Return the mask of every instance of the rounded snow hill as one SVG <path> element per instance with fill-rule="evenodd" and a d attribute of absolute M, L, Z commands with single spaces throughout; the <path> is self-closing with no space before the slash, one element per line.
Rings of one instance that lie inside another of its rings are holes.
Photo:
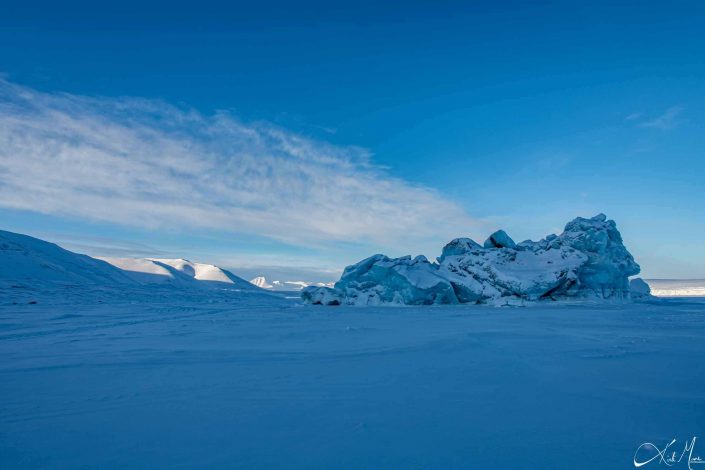
<path fill-rule="evenodd" d="M 264 291 L 226 270 L 210 264 L 196 263 L 182 259 L 96 258 L 71 252 L 56 245 L 30 236 L 4 231 L 0 231 L 0 282 L 28 286 L 69 285 L 124 288 L 156 285 L 189 289 L 231 289 L 241 291 L 260 292 Z"/>
<path fill-rule="evenodd" d="M 198 281 L 227 284 L 242 289 L 253 289 L 257 288 L 247 281 L 215 265 L 193 262 L 183 259 L 161 259 L 153 258 L 151 260 L 164 266 L 168 266 L 181 273 Z"/>
<path fill-rule="evenodd" d="M 168 284 L 182 287 L 213 288 L 235 288 L 241 290 L 259 290 L 259 288 L 228 271 L 214 265 L 194 262 L 183 259 L 137 258 L 111 258 L 107 257 L 102 259 L 122 270 L 132 279 L 142 284 Z"/>
<path fill-rule="evenodd" d="M 99 258 L 124 271 L 126 275 L 141 284 L 164 284 L 177 283 L 178 279 L 171 270 L 149 259 L 133 258 L 101 257 Z"/>
<path fill-rule="evenodd" d="M 56 245 L 30 236 L 4 231 L 0 231 L 0 279 L 8 281 L 33 282 L 48 282 L 64 284 L 87 284 L 96 285 L 113 284 L 126 285 L 133 284 L 133 280 L 122 271 L 114 266 L 104 261 L 68 251 Z"/>

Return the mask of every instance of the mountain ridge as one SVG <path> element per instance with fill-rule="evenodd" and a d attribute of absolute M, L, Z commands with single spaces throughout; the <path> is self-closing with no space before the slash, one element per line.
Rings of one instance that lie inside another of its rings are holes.
<path fill-rule="evenodd" d="M 275 291 L 299 291 L 311 286 L 318 287 L 331 287 L 335 284 L 331 282 L 328 283 L 320 282 L 294 281 L 285 281 L 275 280 L 270 283 L 265 276 L 258 276 L 248 281 L 252 284 L 260 288 Z"/>
<path fill-rule="evenodd" d="M 185 259 L 92 257 L 67 250 L 54 243 L 27 235 L 0 230 L 0 280 L 12 284 L 18 283 L 113 287 L 133 287 L 157 285 L 185 289 L 230 289 L 243 291 L 266 292 L 227 270 L 211 264 L 192 262 Z"/>

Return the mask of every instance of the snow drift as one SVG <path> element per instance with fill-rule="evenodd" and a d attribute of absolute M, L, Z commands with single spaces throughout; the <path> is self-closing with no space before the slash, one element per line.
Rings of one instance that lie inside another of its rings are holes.
<path fill-rule="evenodd" d="M 302 298 L 308 303 L 328 305 L 365 305 L 396 304 L 415 305 L 477 303 L 509 304 L 526 301 L 576 299 L 630 299 L 629 277 L 639 273 L 640 268 L 626 248 L 613 220 L 609 220 L 603 213 L 589 219 L 579 217 L 568 223 L 562 235 L 550 235 L 537 242 L 528 240 L 517 244 L 502 230 L 495 232 L 481 245 L 468 238 L 454 239 L 444 247 L 436 262 L 430 262 L 424 256 L 392 258 L 378 254 L 347 267 L 334 287 L 307 287 L 302 293 Z"/>

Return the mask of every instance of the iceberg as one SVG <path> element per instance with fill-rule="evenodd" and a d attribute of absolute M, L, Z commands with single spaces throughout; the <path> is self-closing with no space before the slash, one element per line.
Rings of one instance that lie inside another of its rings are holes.
<path fill-rule="evenodd" d="M 450 282 L 439 273 L 438 265 L 430 263 L 424 256 L 418 256 L 413 259 L 409 256 L 394 259 L 378 254 L 346 268 L 341 278 L 333 288 L 342 298 L 341 303 L 363 305 L 399 304 L 410 305 L 449 304 L 458 303 Z"/>
<path fill-rule="evenodd" d="M 482 248 L 482 246 L 473 240 L 469 238 L 457 238 L 450 242 L 443 248 L 441 256 L 437 259 L 440 264 L 446 257 L 458 255 L 465 254 L 473 250 L 473 249 Z"/>
<path fill-rule="evenodd" d="M 630 300 L 636 284 L 630 288 L 629 277 L 639 273 L 640 268 L 626 248 L 614 221 L 609 220 L 603 213 L 591 218 L 577 218 L 567 224 L 562 235 L 550 235 L 537 242 L 529 240 L 516 244 L 504 230 L 496 231 L 481 245 L 469 238 L 457 238 L 446 244 L 436 262 L 429 262 L 425 256 L 392 258 L 378 254 L 347 267 L 333 288 L 311 286 L 303 291 L 302 297 L 307 303 L 329 305 L 415 305 L 485 303 L 502 305 L 547 300 L 592 299 Z M 645 296 L 634 293 L 635 298 Z"/>
<path fill-rule="evenodd" d="M 338 290 L 327 287 L 310 286 L 303 289 L 301 295 L 304 301 L 316 305 L 340 305 L 342 302 L 342 296 Z"/>
<path fill-rule="evenodd" d="M 635 278 L 630 281 L 630 296 L 634 299 L 649 299 L 653 298 L 649 284 L 641 278 Z"/>

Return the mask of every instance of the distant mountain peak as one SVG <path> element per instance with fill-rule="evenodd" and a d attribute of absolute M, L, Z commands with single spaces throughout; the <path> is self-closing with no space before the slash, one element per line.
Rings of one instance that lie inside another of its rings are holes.
<path fill-rule="evenodd" d="M 258 276 L 250 280 L 250 283 L 258 287 L 271 290 L 292 291 L 298 291 L 310 286 L 327 287 L 332 287 L 333 283 L 332 283 L 297 281 L 285 281 L 275 280 L 270 283 L 264 276 Z"/>
<path fill-rule="evenodd" d="M 249 282 L 254 285 L 260 288 L 267 289 L 272 289 L 273 285 L 268 283 L 265 277 L 263 276 L 259 276 L 250 280 Z"/>

